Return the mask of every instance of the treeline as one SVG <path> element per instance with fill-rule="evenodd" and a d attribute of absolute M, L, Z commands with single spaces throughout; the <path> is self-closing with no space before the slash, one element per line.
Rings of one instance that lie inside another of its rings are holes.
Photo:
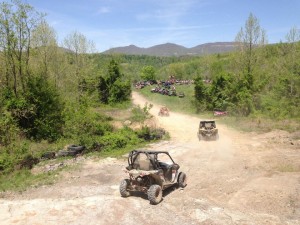
<path fill-rule="evenodd" d="M 292 28 L 286 36 L 286 42 L 272 45 L 266 45 L 266 37 L 265 32 L 260 26 L 256 17 L 251 14 L 250 15 L 244 26 L 238 34 L 236 40 L 240 45 L 238 51 L 229 55 L 225 62 L 219 58 L 210 64 L 210 76 L 213 81 L 211 85 L 205 85 L 202 80 L 203 75 L 198 76 L 195 83 L 195 101 L 199 110 L 211 110 L 216 109 L 228 110 L 234 114 L 243 116 L 254 115 L 259 115 L 277 119 L 300 118 L 300 113 L 299 109 L 300 103 L 300 33 L 298 29 Z"/>
<path fill-rule="evenodd" d="M 300 58 L 300 42 L 284 43 L 269 45 L 255 49 L 253 53 L 258 57 L 250 72 L 237 61 L 241 59 L 241 52 L 233 53 L 223 61 L 216 60 L 210 65 L 209 73 L 205 76 L 198 76 L 195 80 L 195 101 L 198 111 L 212 110 L 217 109 L 229 111 L 234 115 L 245 116 L 259 116 L 276 119 L 300 118 L 299 105 L 300 107 L 300 72 L 299 61 L 293 59 L 297 54 Z M 208 76 L 212 80 L 212 84 L 208 85 L 203 83 L 203 78 Z"/>
<path fill-rule="evenodd" d="M 187 78 L 193 75 L 195 65 L 189 70 L 185 71 L 182 63 L 187 63 L 191 65 L 191 61 L 193 61 L 196 59 L 200 59 L 201 57 L 184 56 L 176 57 L 164 57 L 141 55 L 127 55 L 115 53 L 111 55 L 99 54 L 91 54 L 90 56 L 93 60 L 100 71 L 104 64 L 108 64 L 113 58 L 117 62 L 118 62 L 127 79 L 131 80 L 134 83 L 144 78 L 141 76 L 143 68 L 147 67 L 151 67 L 155 72 L 155 79 L 165 80 L 171 73 L 176 73 L 179 78 Z M 197 61 L 196 66 L 200 66 Z M 181 73 L 178 71 L 181 70 Z"/>

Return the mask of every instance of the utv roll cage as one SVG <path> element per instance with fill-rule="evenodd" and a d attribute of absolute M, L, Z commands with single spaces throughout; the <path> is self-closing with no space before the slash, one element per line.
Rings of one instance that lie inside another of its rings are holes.
<path fill-rule="evenodd" d="M 128 158 L 128 166 L 126 169 L 130 170 L 133 169 L 138 169 L 153 170 L 157 170 L 161 168 L 161 166 L 159 163 L 157 156 L 159 154 L 164 154 L 168 155 L 173 164 L 175 164 L 174 160 L 172 158 L 169 153 L 170 152 L 164 151 L 158 151 L 140 150 L 134 150 L 130 152 Z M 148 165 L 150 161 L 150 165 L 146 166 L 143 166 L 136 164 L 137 158 L 141 153 L 147 156 Z M 140 167 L 147 167 L 147 169 L 143 168 Z"/>

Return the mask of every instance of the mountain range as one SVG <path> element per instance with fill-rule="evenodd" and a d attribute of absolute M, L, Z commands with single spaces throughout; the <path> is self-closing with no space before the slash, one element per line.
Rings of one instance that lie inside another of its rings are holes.
<path fill-rule="evenodd" d="M 131 55 L 139 55 L 162 56 L 172 56 L 195 55 L 205 55 L 217 53 L 221 53 L 234 51 L 237 47 L 237 43 L 233 42 L 216 42 L 214 43 L 208 43 L 195 46 L 191 48 L 187 48 L 183 46 L 171 43 L 167 43 L 153 46 L 148 48 L 143 48 L 132 45 L 121 47 L 112 48 L 101 53 L 105 54 L 111 54 L 115 53 Z"/>

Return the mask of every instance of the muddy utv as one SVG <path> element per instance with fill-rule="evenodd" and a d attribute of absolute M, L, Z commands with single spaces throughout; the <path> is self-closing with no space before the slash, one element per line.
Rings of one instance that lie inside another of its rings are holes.
<path fill-rule="evenodd" d="M 185 173 L 179 171 L 180 166 L 176 163 L 173 160 L 169 153 L 165 151 L 156 151 L 138 150 L 134 150 L 129 153 L 128 160 L 128 165 L 124 171 L 129 175 L 129 179 L 123 179 L 120 184 L 119 190 L 122 197 L 129 197 L 133 191 L 143 192 L 148 195 L 148 198 L 151 204 L 158 204 L 162 199 L 163 191 L 168 188 L 172 186 L 177 186 L 183 188 L 186 186 L 187 177 Z"/>
<path fill-rule="evenodd" d="M 160 108 L 158 115 L 161 116 L 169 116 L 169 109 L 166 107 L 164 106 Z"/>
<path fill-rule="evenodd" d="M 199 127 L 197 135 L 199 140 L 217 140 L 219 138 L 218 129 L 217 130 L 215 121 L 200 121 Z"/>

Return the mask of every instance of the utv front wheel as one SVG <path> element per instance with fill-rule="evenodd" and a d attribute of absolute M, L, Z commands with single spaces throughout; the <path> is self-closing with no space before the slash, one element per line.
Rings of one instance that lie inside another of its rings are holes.
<path fill-rule="evenodd" d="M 151 204 L 155 205 L 159 203 L 162 199 L 162 190 L 161 186 L 157 185 L 154 185 L 150 186 L 150 187 L 148 191 L 148 198 Z"/>
<path fill-rule="evenodd" d="M 130 196 L 130 192 L 127 190 L 129 185 L 129 180 L 127 179 L 125 179 L 121 181 L 119 189 L 120 193 L 122 197 L 128 197 Z"/>
<path fill-rule="evenodd" d="M 183 172 L 182 171 L 179 175 L 178 179 L 178 183 L 179 187 L 184 188 L 187 184 L 187 177 L 185 173 Z"/>

